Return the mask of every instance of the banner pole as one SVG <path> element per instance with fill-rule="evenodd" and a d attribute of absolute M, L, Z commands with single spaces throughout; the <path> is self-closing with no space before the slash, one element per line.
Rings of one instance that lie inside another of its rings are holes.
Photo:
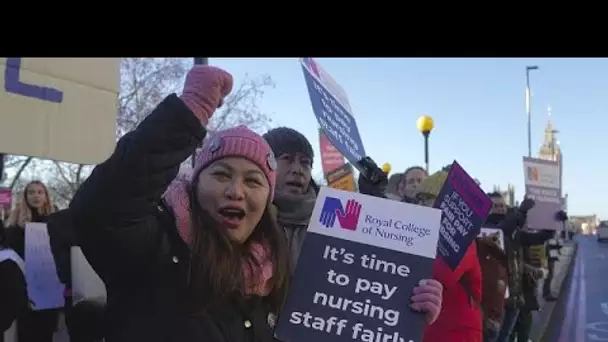
<path fill-rule="evenodd" d="M 208 58 L 204 57 L 193 57 L 194 65 L 208 65 Z M 195 165 L 196 149 L 195 150 L 192 154 L 191 159 L 191 163 L 193 169 Z"/>

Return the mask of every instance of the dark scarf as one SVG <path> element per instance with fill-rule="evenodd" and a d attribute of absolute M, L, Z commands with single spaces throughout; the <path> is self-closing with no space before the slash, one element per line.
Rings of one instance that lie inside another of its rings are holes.
<path fill-rule="evenodd" d="M 501 222 L 505 220 L 506 216 L 507 215 L 501 214 L 490 214 L 487 218 L 484 226 L 491 227 L 497 227 Z"/>
<path fill-rule="evenodd" d="M 277 208 L 278 212 L 277 220 L 280 225 L 285 226 L 289 226 L 300 225 L 307 226 L 313 211 L 316 199 L 316 192 L 313 186 L 310 186 L 305 194 L 296 194 L 276 192 L 275 194 L 274 203 Z"/>

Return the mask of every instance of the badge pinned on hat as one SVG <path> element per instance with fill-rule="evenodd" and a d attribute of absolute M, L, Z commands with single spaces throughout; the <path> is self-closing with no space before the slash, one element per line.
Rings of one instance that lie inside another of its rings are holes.
<path fill-rule="evenodd" d="M 221 137 L 219 136 L 215 136 L 210 143 L 209 150 L 213 153 L 219 150 L 221 146 Z"/>
<path fill-rule="evenodd" d="M 267 156 L 267 163 L 270 170 L 275 171 L 277 168 L 277 162 L 273 152 L 271 151 L 270 150 Z"/>

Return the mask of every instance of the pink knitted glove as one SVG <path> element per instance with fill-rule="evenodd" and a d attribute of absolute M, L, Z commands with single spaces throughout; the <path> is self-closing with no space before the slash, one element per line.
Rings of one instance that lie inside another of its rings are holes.
<path fill-rule="evenodd" d="M 426 314 L 426 320 L 427 324 L 432 324 L 438 317 L 441 311 L 442 301 L 443 287 L 441 283 L 433 279 L 425 279 L 420 281 L 418 286 L 413 289 L 414 294 L 411 299 L 413 303 L 409 305 L 413 310 L 425 312 Z"/>
<path fill-rule="evenodd" d="M 187 74 L 185 81 L 182 99 L 187 106 L 201 122 L 205 126 L 217 108 L 221 105 L 223 98 L 229 94 L 233 86 L 233 78 L 229 73 L 221 69 L 215 67 L 204 65 L 195 65 Z"/>

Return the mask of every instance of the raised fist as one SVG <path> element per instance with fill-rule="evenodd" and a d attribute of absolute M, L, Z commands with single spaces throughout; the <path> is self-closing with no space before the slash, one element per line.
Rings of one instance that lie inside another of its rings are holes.
<path fill-rule="evenodd" d="M 223 100 L 230 92 L 233 86 L 233 78 L 229 73 L 221 69 L 215 67 L 204 65 L 195 65 L 187 74 L 184 86 L 182 98 L 184 102 L 188 107 L 201 122 L 205 126 L 215 111 L 221 104 Z"/>

